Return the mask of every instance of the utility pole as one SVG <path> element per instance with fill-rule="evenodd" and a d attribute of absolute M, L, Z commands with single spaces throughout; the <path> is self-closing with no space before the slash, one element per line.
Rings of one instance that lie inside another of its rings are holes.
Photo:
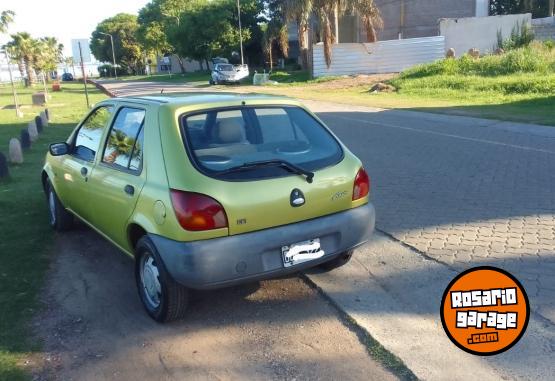
<path fill-rule="evenodd" d="M 78 44 L 80 57 L 80 61 L 83 79 L 84 86 L 86 98 L 87 106 L 88 110 L 90 107 L 88 93 L 87 84 L 87 80 L 85 71 L 84 66 L 82 52 L 81 43 L 79 40 Z"/>
<path fill-rule="evenodd" d="M 555 1 L 555 0 L 549 0 L 548 5 L 549 9 L 548 10 L 548 17 L 552 17 L 554 15 Z"/>
<path fill-rule="evenodd" d="M 115 79 L 117 80 L 117 72 L 116 65 L 115 52 L 113 38 L 112 34 L 101 32 L 99 32 L 99 34 L 106 35 L 110 37 L 112 50 L 113 62 L 113 67 Z"/>
<path fill-rule="evenodd" d="M 8 53 L 5 49 L 4 52 L 7 62 L 9 74 L 14 102 L 17 117 L 23 117 L 23 113 L 20 110 L 14 83 L 10 64 L 10 60 L 8 54 Z"/>
<path fill-rule="evenodd" d="M 405 17 L 405 0 L 401 0 L 400 7 L 400 20 L 399 39 L 403 39 L 404 37 Z"/>
<path fill-rule="evenodd" d="M 241 64 L 242 66 L 244 63 L 243 49 L 242 34 L 241 20 L 240 5 L 240 0 L 237 0 L 237 4 L 238 20 L 239 30 L 240 44 Z"/>

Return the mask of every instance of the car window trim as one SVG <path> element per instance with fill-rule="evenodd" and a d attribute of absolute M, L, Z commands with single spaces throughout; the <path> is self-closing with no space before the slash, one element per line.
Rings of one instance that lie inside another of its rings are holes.
<path fill-rule="evenodd" d="M 95 112 L 101 108 L 115 107 L 114 103 L 106 103 L 97 105 L 94 109 L 90 111 L 84 119 L 78 125 L 76 129 L 74 134 L 71 139 L 70 150 L 70 156 L 77 158 L 87 163 L 94 163 L 97 155 L 98 151 L 96 151 L 92 160 L 88 160 L 79 155 L 74 152 L 76 148 L 76 143 L 77 137 L 80 131 L 83 126 L 87 121 Z M 113 119 L 114 114 L 113 113 L 108 121 L 108 125 Z M 102 142 L 102 136 L 101 139 Z"/>
<path fill-rule="evenodd" d="M 236 105 L 220 107 L 213 107 L 181 113 L 178 118 L 182 141 L 185 147 L 186 152 L 190 162 L 197 171 L 204 175 L 214 179 L 223 180 L 217 177 L 217 174 L 199 165 L 198 160 L 193 152 L 193 148 L 189 145 L 191 140 L 188 129 L 185 126 L 185 121 L 187 117 L 203 114 L 207 114 L 212 111 L 225 111 L 241 109 L 270 108 L 280 108 L 284 109 L 289 108 L 293 109 L 298 108 L 302 110 L 312 117 L 336 143 L 339 150 L 340 156 L 338 161 L 318 169 L 320 170 L 334 166 L 342 162 L 345 157 L 345 151 L 342 144 L 338 139 L 326 125 L 305 108 L 301 106 L 288 104 L 254 104 L 250 105 Z M 262 181 L 270 178 L 256 178 L 240 179 L 226 179 L 223 181 L 236 182 Z M 245 123 L 252 123 L 252 114 Z"/>
<path fill-rule="evenodd" d="M 138 169 L 134 170 L 129 168 L 131 157 L 130 157 L 126 168 L 114 163 L 108 163 L 104 161 L 104 156 L 107 145 L 112 129 L 119 114 L 124 108 L 139 110 L 144 111 L 144 118 L 141 124 L 135 137 L 135 143 L 133 147 L 132 154 L 135 148 L 137 136 L 139 136 L 145 125 L 147 111 L 146 107 L 138 107 L 134 106 L 120 105 L 115 112 L 111 122 L 104 140 L 103 145 L 102 154 L 99 163 L 101 166 L 122 172 L 138 176 L 142 175 L 143 165 L 143 159 L 141 159 L 140 165 Z"/>

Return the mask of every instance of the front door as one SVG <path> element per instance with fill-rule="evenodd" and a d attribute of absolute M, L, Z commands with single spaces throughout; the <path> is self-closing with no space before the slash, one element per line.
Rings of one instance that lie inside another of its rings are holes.
<path fill-rule="evenodd" d="M 113 113 L 113 106 L 108 105 L 98 107 L 90 113 L 74 135 L 70 143 L 71 147 L 71 154 L 64 157 L 62 165 L 63 175 L 59 185 L 60 198 L 64 200 L 64 206 L 68 208 L 84 220 L 89 221 L 90 219 L 88 204 L 90 201 L 90 191 L 88 186 L 88 182 L 93 171 L 95 158 L 100 149 L 100 144 L 106 128 L 108 125 Z"/>
<path fill-rule="evenodd" d="M 146 175 L 143 169 L 144 135 L 146 109 L 124 106 L 118 109 L 101 151 L 102 155 L 88 181 L 90 189 L 91 223 L 116 243 L 121 246 L 126 247 L 127 239 L 126 224 L 135 207 L 139 195 L 144 184 Z"/>

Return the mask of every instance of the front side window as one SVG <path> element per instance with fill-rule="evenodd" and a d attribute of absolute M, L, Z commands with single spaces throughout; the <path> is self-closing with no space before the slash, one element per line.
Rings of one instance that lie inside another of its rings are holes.
<path fill-rule="evenodd" d="M 181 121 L 188 150 L 197 167 L 207 175 L 221 179 L 240 180 L 270 178 L 290 175 L 286 165 L 251 165 L 263 162 L 286 162 L 308 171 L 312 171 L 338 163 L 343 157 L 342 149 L 334 137 L 313 117 L 300 107 L 288 106 L 246 106 L 238 108 L 213 110 L 182 116 Z M 246 166 L 249 168 L 236 168 L 239 166 Z"/>
<path fill-rule="evenodd" d="M 119 110 L 108 135 L 103 156 L 103 162 L 114 166 L 121 169 L 127 169 L 137 171 L 141 169 L 143 146 L 143 128 L 146 110 L 124 107 Z"/>
<path fill-rule="evenodd" d="M 92 112 L 81 126 L 76 136 L 74 147 L 74 155 L 88 161 L 93 161 L 96 154 L 99 148 L 102 135 L 113 113 L 113 106 L 101 106 Z"/>

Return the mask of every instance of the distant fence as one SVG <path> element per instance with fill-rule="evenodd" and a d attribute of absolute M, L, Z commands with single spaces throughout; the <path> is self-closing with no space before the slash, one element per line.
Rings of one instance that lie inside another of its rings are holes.
<path fill-rule="evenodd" d="M 324 48 L 322 44 L 315 45 L 313 51 L 313 69 L 315 77 L 340 75 L 385 73 L 398 72 L 415 65 L 434 61 L 443 57 L 445 53 L 445 44 L 443 36 L 382 41 L 374 43 L 341 43 L 332 45 L 332 60 L 331 67 L 327 67 L 324 56 Z"/>
<path fill-rule="evenodd" d="M 532 26 L 534 34 L 536 39 L 541 40 L 555 40 L 555 17 L 546 17 L 548 18 L 536 19 L 532 19 Z"/>
<path fill-rule="evenodd" d="M 531 26 L 531 13 L 526 14 L 518 14 L 482 17 L 452 18 L 447 18 L 439 20 L 440 30 L 440 35 L 445 36 L 445 45 L 446 49 L 452 48 L 455 49 L 456 55 L 460 56 L 472 48 L 477 48 L 481 54 L 492 53 L 497 47 L 497 38 L 498 32 L 501 32 L 503 39 L 507 39 L 510 35 L 512 30 L 517 26 L 524 24 Z"/>

